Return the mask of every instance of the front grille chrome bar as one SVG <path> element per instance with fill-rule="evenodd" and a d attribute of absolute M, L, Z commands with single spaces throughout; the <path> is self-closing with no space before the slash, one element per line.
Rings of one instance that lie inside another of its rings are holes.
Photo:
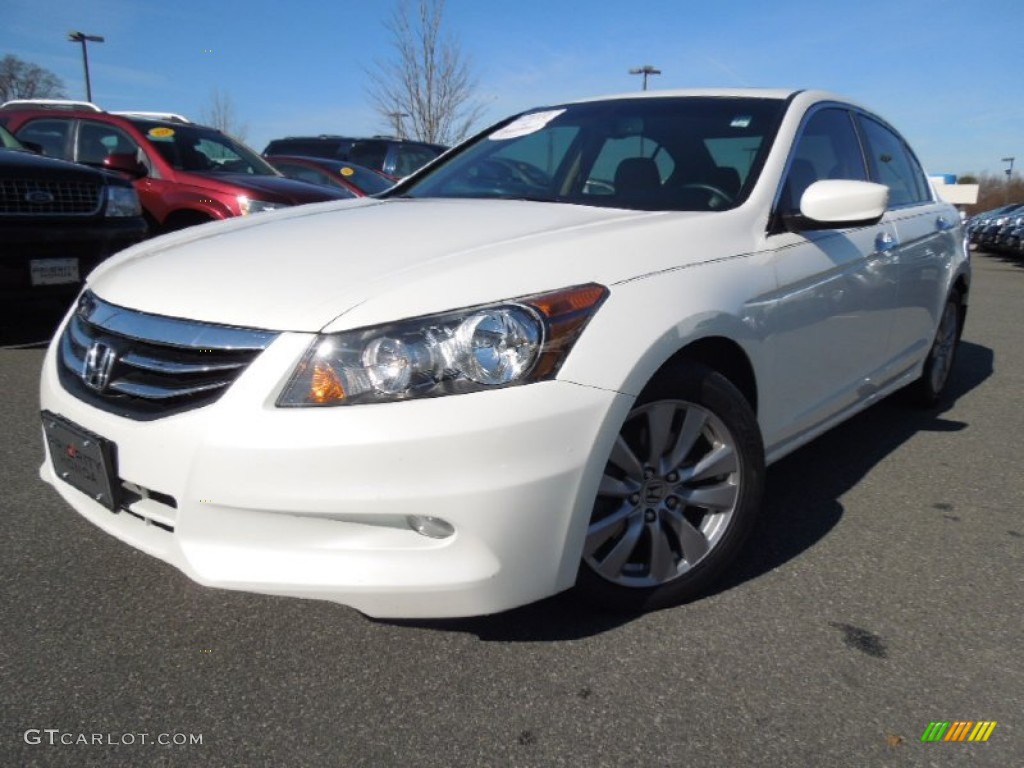
<path fill-rule="evenodd" d="M 222 395 L 255 358 L 278 335 L 274 332 L 202 323 L 140 312 L 106 302 L 86 291 L 60 339 L 58 372 L 64 387 L 81 399 L 105 410 L 138 420 L 150 420 L 210 404 Z"/>

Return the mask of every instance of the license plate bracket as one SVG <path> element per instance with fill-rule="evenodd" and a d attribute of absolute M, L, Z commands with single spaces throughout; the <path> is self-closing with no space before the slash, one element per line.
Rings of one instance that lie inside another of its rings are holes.
<path fill-rule="evenodd" d="M 71 284 L 80 282 L 79 261 L 77 257 L 65 257 L 63 258 L 35 259 L 29 261 L 31 286 Z"/>
<path fill-rule="evenodd" d="M 61 479 L 112 511 L 118 510 L 120 497 L 118 492 L 120 488 L 116 470 L 116 444 L 91 432 L 68 420 L 44 410 L 41 414 L 44 432 L 55 474 Z"/>

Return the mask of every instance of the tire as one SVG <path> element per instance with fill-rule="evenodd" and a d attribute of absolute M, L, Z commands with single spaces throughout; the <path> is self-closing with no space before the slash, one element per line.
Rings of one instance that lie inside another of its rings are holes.
<path fill-rule="evenodd" d="M 958 291 L 953 288 L 947 298 L 931 348 L 925 361 L 921 377 L 911 384 L 908 390 L 912 404 L 920 407 L 929 408 L 938 404 L 946 390 L 953 367 L 962 329 L 962 300 Z"/>
<path fill-rule="evenodd" d="M 585 600 L 604 610 L 635 612 L 655 610 L 681 604 L 703 595 L 734 561 L 753 526 L 762 499 L 764 482 L 764 451 L 757 420 L 747 400 L 727 378 L 699 363 L 685 362 L 649 382 L 624 421 L 603 476 L 589 524 L 576 589 Z"/>

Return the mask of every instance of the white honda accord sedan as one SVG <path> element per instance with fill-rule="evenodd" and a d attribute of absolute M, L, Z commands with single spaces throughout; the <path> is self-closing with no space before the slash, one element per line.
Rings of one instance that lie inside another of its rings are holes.
<path fill-rule="evenodd" d="M 966 313 L 971 271 L 957 210 L 938 200 L 913 152 L 893 127 L 867 109 L 825 92 L 770 90 L 644 92 L 545 107 L 514 116 L 468 141 L 380 197 L 282 210 L 184 230 L 126 250 L 94 271 L 47 353 L 41 381 L 42 428 L 47 454 L 40 475 L 76 510 L 107 533 L 172 564 L 203 585 L 336 601 L 377 617 L 440 617 L 495 613 L 575 587 L 582 597 L 611 609 L 647 611 L 699 597 L 738 559 L 761 505 L 765 467 L 880 399 L 904 387 L 926 405 L 942 397 Z"/>

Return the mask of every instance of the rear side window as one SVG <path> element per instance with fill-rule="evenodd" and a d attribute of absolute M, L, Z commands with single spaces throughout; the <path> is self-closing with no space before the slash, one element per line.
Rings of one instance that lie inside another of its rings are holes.
<path fill-rule="evenodd" d="M 388 146 L 386 142 L 378 141 L 360 141 L 354 143 L 350 150 L 346 159 L 352 162 L 372 169 L 381 170 L 385 168 Z"/>
<path fill-rule="evenodd" d="M 860 123 L 867 147 L 869 165 L 873 180 L 890 187 L 890 207 L 896 207 L 930 201 L 929 187 L 921 168 L 900 137 L 879 122 L 865 116 L 860 116 Z"/>
<path fill-rule="evenodd" d="M 398 144 L 396 148 L 396 156 L 394 175 L 400 177 L 406 176 L 425 165 L 437 156 L 437 152 L 426 146 Z M 355 158 L 349 157 L 353 162 L 357 162 Z"/>
<path fill-rule="evenodd" d="M 70 124 L 69 120 L 40 119 L 29 122 L 16 133 L 17 138 L 23 141 L 33 142 L 41 146 L 45 155 L 62 159 L 70 159 L 67 140 Z"/>
<path fill-rule="evenodd" d="M 291 155 L 311 157 L 319 157 L 331 159 L 345 158 L 352 142 L 340 139 L 312 139 L 287 139 L 271 141 L 264 151 L 264 155 Z"/>

